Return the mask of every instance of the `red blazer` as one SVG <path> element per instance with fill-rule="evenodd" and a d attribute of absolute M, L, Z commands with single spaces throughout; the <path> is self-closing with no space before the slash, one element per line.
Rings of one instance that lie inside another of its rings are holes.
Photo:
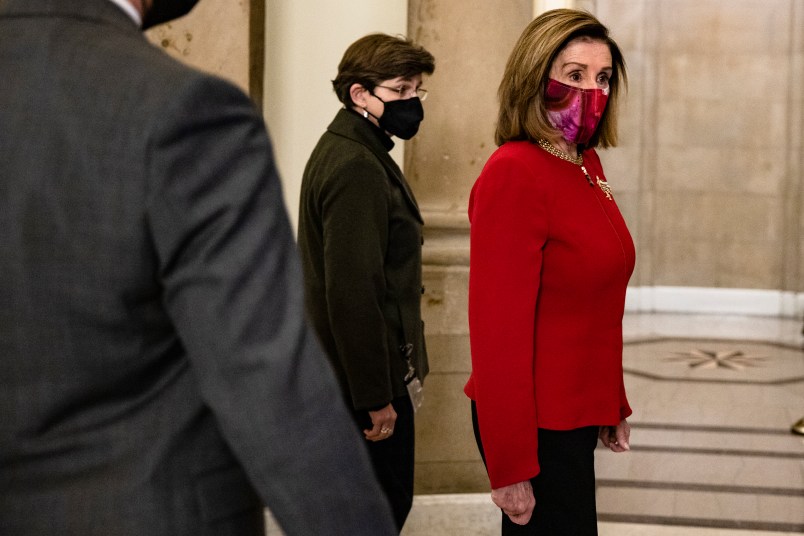
<path fill-rule="evenodd" d="M 622 321 L 626 287 L 635 263 L 634 244 L 616 204 L 596 182 L 606 180 L 595 150 L 584 151 L 584 163 L 595 186 L 591 186 L 578 165 L 557 158 L 530 142 L 507 142 L 491 156 L 472 190 L 469 206 L 471 233 L 469 308 L 472 372 L 464 392 L 476 403 L 481 435 L 492 489 L 530 479 L 539 473 L 537 454 L 537 428 L 565 430 L 594 425 L 615 425 L 632 413 L 622 384 Z"/>

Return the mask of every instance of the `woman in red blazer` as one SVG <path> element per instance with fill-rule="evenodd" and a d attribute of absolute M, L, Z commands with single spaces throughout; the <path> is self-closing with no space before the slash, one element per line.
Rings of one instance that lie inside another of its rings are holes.
<path fill-rule="evenodd" d="M 471 241 L 469 303 L 472 373 L 464 391 L 471 398 L 476 437 L 490 478 L 493 500 L 503 511 L 502 534 L 538 534 L 583 536 L 597 534 L 594 476 L 594 451 L 598 438 L 615 453 L 629 450 L 629 427 L 625 419 L 631 412 L 624 390 L 622 370 L 622 321 L 626 287 L 635 263 L 634 246 L 594 148 L 615 146 L 617 99 L 627 80 L 621 51 L 600 22 L 587 12 L 562 9 L 546 12 L 528 25 L 511 54 L 499 90 L 500 108 L 496 133 L 497 148 L 474 185 L 470 199 Z"/>

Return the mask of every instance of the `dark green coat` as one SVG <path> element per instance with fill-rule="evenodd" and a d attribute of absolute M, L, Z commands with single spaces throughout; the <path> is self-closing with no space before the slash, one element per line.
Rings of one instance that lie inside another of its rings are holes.
<path fill-rule="evenodd" d="M 302 182 L 299 221 L 299 247 L 303 263 L 308 313 L 324 346 L 330 356 L 342 386 L 355 409 L 375 409 L 406 393 L 404 378 L 408 369 L 403 353 L 406 345 L 412 349 L 411 362 L 422 381 L 428 370 L 420 308 L 421 292 L 421 251 L 423 222 L 414 197 L 401 171 L 388 153 L 394 142 L 381 130 L 355 112 L 342 108 L 322 136 L 307 163 Z"/>

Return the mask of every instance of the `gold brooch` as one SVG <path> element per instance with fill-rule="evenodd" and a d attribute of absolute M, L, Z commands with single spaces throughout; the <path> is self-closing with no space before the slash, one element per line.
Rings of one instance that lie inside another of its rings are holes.
<path fill-rule="evenodd" d="M 611 200 L 613 199 L 612 194 L 612 189 L 609 185 L 607 181 L 603 181 L 596 175 L 596 180 L 598 185 L 605 195 L 607 199 Z"/>

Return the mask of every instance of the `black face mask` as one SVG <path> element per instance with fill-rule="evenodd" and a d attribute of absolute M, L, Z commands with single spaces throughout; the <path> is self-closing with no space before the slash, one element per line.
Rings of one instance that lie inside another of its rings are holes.
<path fill-rule="evenodd" d="M 380 126 L 389 133 L 405 140 L 409 140 L 418 132 L 419 126 L 424 116 L 423 108 L 418 97 L 388 101 L 384 101 L 372 93 L 370 93 L 384 103 L 384 111 L 381 117 L 377 118 Z"/>
<path fill-rule="evenodd" d="M 189 13 L 199 0 L 153 0 L 153 5 L 144 15 L 143 20 L 142 29 L 145 30 L 153 26 L 179 18 Z"/>

